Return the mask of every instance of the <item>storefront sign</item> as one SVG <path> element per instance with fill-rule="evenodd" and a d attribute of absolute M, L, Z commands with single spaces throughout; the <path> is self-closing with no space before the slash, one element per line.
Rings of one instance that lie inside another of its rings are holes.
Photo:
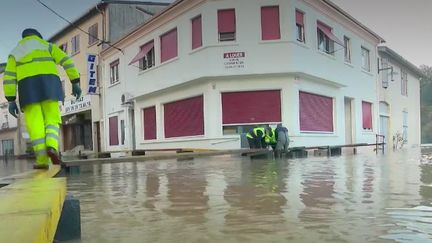
<path fill-rule="evenodd" d="M 64 102 L 64 104 L 61 108 L 62 115 L 67 115 L 72 114 L 91 109 L 91 96 L 87 95 L 83 96 L 78 99 L 74 99 L 70 100 Z"/>
<path fill-rule="evenodd" d="M 96 62 L 97 60 L 97 56 L 93 54 L 87 54 L 88 71 L 87 75 L 88 79 L 88 94 L 92 95 L 96 94 L 97 86 L 97 81 L 96 83 L 97 77 L 97 66 Z"/>
<path fill-rule="evenodd" d="M 244 68 L 245 66 L 245 61 L 244 63 L 245 56 L 245 52 L 228 52 L 230 53 L 225 53 L 223 54 L 224 60 L 224 65 L 226 69 L 240 68 Z"/>

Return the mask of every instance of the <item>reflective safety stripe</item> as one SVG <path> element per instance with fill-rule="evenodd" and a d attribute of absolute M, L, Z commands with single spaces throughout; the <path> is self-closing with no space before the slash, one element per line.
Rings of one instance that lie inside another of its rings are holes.
<path fill-rule="evenodd" d="M 71 58 L 68 56 L 64 57 L 59 63 L 62 67 L 64 63 L 65 62 Z"/>
<path fill-rule="evenodd" d="M 45 155 L 47 154 L 47 150 L 45 149 L 41 149 L 43 150 L 35 151 L 35 155 L 36 157 L 40 156 Z"/>
<path fill-rule="evenodd" d="M 49 125 L 45 128 L 47 129 L 51 129 L 57 132 L 59 132 L 59 127 L 53 126 L 54 125 Z"/>
<path fill-rule="evenodd" d="M 45 144 L 45 138 L 40 138 L 42 139 L 33 140 L 32 142 L 33 146 L 36 146 L 41 144 Z"/>
<path fill-rule="evenodd" d="M 58 140 L 59 140 L 59 136 L 55 134 L 51 133 L 47 133 L 46 137 L 48 138 L 52 138 Z"/>
<path fill-rule="evenodd" d="M 74 63 L 63 66 L 65 70 L 70 68 L 74 68 L 76 66 L 73 64 Z"/>
<path fill-rule="evenodd" d="M 13 76 L 11 77 L 16 77 L 16 72 L 5 71 L 4 74 L 4 75 Z"/>
<path fill-rule="evenodd" d="M 11 55 L 15 57 L 15 60 L 19 61 L 20 60 L 24 57 L 29 54 L 33 51 L 38 50 L 47 50 L 48 48 L 48 46 L 35 39 L 30 39 L 22 43 L 18 44 L 18 46 L 12 50 Z"/>
<path fill-rule="evenodd" d="M 23 63 L 21 62 L 17 62 L 16 65 L 17 67 L 22 65 L 27 64 L 34 62 L 52 61 L 53 61 L 55 60 L 51 57 L 40 57 L 36 58 L 33 58 L 31 62 L 27 62 Z"/>
<path fill-rule="evenodd" d="M 17 80 L 4 80 L 3 83 L 3 85 L 16 85 L 17 84 Z"/>
<path fill-rule="evenodd" d="M 52 47 L 53 49 L 52 43 L 49 43 L 48 49 L 49 53 L 52 53 Z"/>

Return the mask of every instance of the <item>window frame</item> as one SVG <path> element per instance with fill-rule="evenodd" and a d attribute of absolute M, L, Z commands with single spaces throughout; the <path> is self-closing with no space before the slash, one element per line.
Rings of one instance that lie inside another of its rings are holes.
<path fill-rule="evenodd" d="M 371 65 L 370 50 L 367 48 L 363 46 L 361 46 L 361 59 L 362 57 L 361 66 L 362 70 L 369 72 L 371 72 Z M 365 62 L 364 64 L 365 53 L 367 53 L 366 59 L 367 63 L 367 67 L 364 66 Z"/>
<path fill-rule="evenodd" d="M 110 63 L 110 85 L 114 85 L 120 82 L 119 75 L 119 59 L 116 60 Z M 115 78 L 117 79 L 114 79 Z"/>
<path fill-rule="evenodd" d="M 218 40 L 219 42 L 223 42 L 236 41 L 237 39 L 237 18 L 236 9 L 234 8 L 227 8 L 225 9 L 218 9 L 217 12 L 217 16 L 218 26 L 219 24 L 219 17 L 220 12 L 229 11 L 233 11 L 234 13 L 234 21 L 235 31 L 233 32 L 220 32 L 220 28 L 219 25 L 217 29 L 218 31 Z M 223 39 L 222 36 L 225 36 Z M 231 35 L 233 36 L 228 36 Z"/>
<path fill-rule="evenodd" d="M 327 54 L 330 55 L 334 56 L 335 52 L 335 42 L 322 31 L 318 28 L 318 21 L 321 24 L 326 26 L 331 30 L 329 31 L 333 31 L 333 28 L 319 21 L 318 20 L 317 25 L 317 47 L 319 51 Z M 321 42 L 323 46 L 321 48 Z"/>
<path fill-rule="evenodd" d="M 152 42 L 153 42 L 153 46 L 147 53 L 143 58 L 139 59 L 138 64 L 140 72 L 141 71 L 147 70 L 155 66 L 155 51 L 154 40 L 148 42 L 140 47 L 140 49 L 149 44 Z M 147 63 L 149 63 L 148 59 L 151 59 L 150 65 Z M 148 64 L 144 66 L 144 63 Z"/>
<path fill-rule="evenodd" d="M 404 96 L 408 97 L 408 74 L 406 70 L 402 68 L 401 69 L 401 95 Z"/>
<path fill-rule="evenodd" d="M 296 13 L 295 15 L 297 19 L 297 13 L 298 13 L 302 14 L 303 20 L 303 25 L 299 24 L 296 19 L 296 39 L 301 43 L 306 43 L 305 32 L 305 22 L 304 24 L 305 18 L 305 12 L 298 9 L 296 9 L 295 12 Z"/>
<path fill-rule="evenodd" d="M 78 35 L 73 36 L 71 40 L 71 55 L 74 55 L 80 52 L 80 34 L 76 34 Z"/>
<path fill-rule="evenodd" d="M 349 36 L 344 35 L 344 47 L 345 45 L 344 52 L 344 61 L 347 63 L 352 63 L 352 45 L 351 38 L 347 37 Z"/>
<path fill-rule="evenodd" d="M 98 42 L 99 39 L 98 34 L 98 23 L 96 23 L 92 25 L 88 28 L 88 34 L 89 32 L 88 39 L 88 46 L 91 46 Z M 94 32 L 96 33 L 91 33 Z"/>

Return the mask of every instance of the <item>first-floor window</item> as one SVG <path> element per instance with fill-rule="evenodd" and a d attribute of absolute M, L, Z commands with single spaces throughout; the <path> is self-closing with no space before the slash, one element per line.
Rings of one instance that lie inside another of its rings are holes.
<path fill-rule="evenodd" d="M 404 111 L 403 114 L 403 138 L 405 143 L 409 142 L 408 141 L 408 112 Z"/>
<path fill-rule="evenodd" d="M 366 130 L 372 130 L 372 103 L 367 102 L 363 101 L 362 104 L 362 114 L 363 120 L 362 125 L 363 123 L 363 129 Z"/>
<path fill-rule="evenodd" d="M 110 84 L 115 84 L 119 82 L 119 60 L 116 60 L 110 64 Z"/>
<path fill-rule="evenodd" d="M 116 116 L 114 116 L 109 118 L 109 142 L 110 146 L 115 146 L 119 145 L 118 128 L 118 117 Z"/>
<path fill-rule="evenodd" d="M 362 60 L 362 69 L 369 72 L 370 70 L 370 51 L 367 49 L 363 47 L 361 48 Z"/>
<path fill-rule="evenodd" d="M 333 115 L 333 99 L 334 98 L 302 91 L 299 93 L 300 131 L 307 132 L 334 132 Z"/>

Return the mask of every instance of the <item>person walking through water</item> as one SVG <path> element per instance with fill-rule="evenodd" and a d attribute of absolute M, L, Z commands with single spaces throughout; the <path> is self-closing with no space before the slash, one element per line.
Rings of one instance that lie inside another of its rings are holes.
<path fill-rule="evenodd" d="M 280 158 L 282 157 L 282 153 L 288 153 L 289 142 L 288 129 L 280 124 L 278 124 L 277 127 L 274 132 L 276 137 L 275 155 L 276 158 Z"/>
<path fill-rule="evenodd" d="M 22 33 L 22 39 L 12 51 L 8 57 L 6 68 L 5 67 L 3 86 L 5 96 L 9 103 L 9 112 L 16 118 L 19 114 L 19 109 L 16 102 L 17 92 L 19 99 L 19 105 L 24 114 L 27 129 L 29 133 L 36 158 L 35 169 L 49 169 L 50 159 L 53 164 L 60 164 L 61 162 L 58 152 L 59 144 L 59 130 L 61 122 L 61 118 L 59 106 L 59 101 L 64 101 L 64 95 L 60 78 L 57 69 L 57 65 L 61 65 L 72 83 L 72 92 L 75 97 L 79 98 L 81 94 L 80 83 L 80 75 L 71 58 L 56 45 L 43 40 L 42 36 L 36 29 L 25 29 Z"/>

